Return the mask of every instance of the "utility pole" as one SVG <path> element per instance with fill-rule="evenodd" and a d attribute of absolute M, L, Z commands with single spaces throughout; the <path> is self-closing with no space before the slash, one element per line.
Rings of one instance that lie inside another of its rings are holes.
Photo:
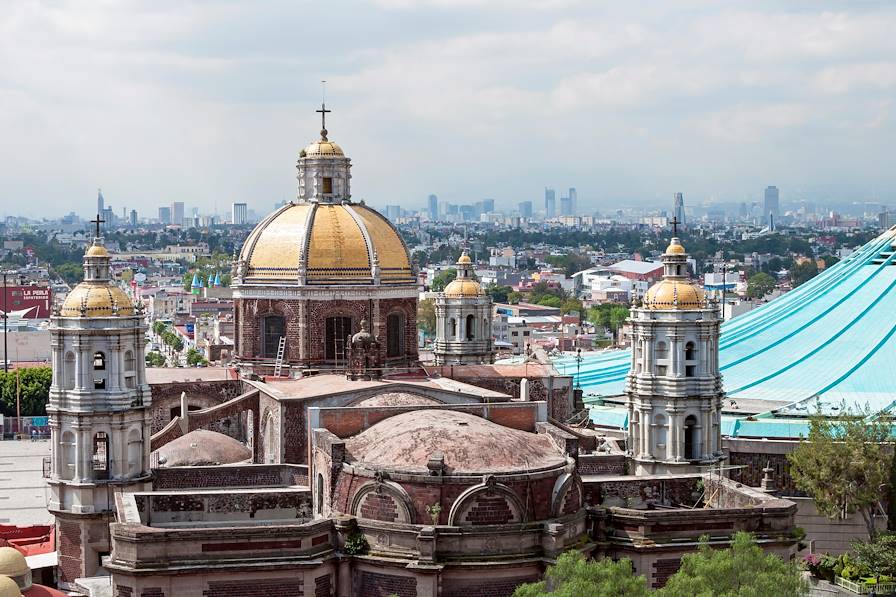
<path fill-rule="evenodd" d="M 7 327 L 8 313 L 7 282 L 7 277 L 11 272 L 5 270 L 2 272 L 3 282 L 3 320 L 4 342 L 4 361 L 3 365 L 5 374 L 8 371 L 8 331 Z"/>
<path fill-rule="evenodd" d="M 21 395 L 20 374 L 20 370 L 17 366 L 16 371 L 16 403 L 17 425 L 17 435 L 18 439 L 21 439 L 22 431 L 21 404 Z"/>

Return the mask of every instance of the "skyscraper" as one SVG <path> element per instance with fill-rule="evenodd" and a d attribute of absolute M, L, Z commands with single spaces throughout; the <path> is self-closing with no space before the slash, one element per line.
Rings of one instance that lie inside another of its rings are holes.
<path fill-rule="evenodd" d="M 552 218 L 556 216 L 556 198 L 555 191 L 549 188 L 545 188 L 545 218 Z"/>
<path fill-rule="evenodd" d="M 105 206 L 104 205 L 104 198 L 101 189 L 98 189 L 97 204 L 97 214 L 103 215 L 104 210 Z"/>
<path fill-rule="evenodd" d="M 765 189 L 764 198 L 763 218 L 768 225 L 771 226 L 773 221 L 776 222 L 779 217 L 779 189 L 775 186 L 769 186 Z"/>
<path fill-rule="evenodd" d="M 247 204 L 234 202 L 232 205 L 232 225 L 245 225 L 248 221 L 248 213 Z"/>
<path fill-rule="evenodd" d="M 533 203 L 530 201 L 519 202 L 518 209 L 519 213 L 522 218 L 531 218 L 533 211 Z"/>
<path fill-rule="evenodd" d="M 560 215 L 565 216 L 573 215 L 571 198 L 566 196 L 561 196 L 560 203 Z"/>
<path fill-rule="evenodd" d="M 483 199 L 482 204 L 482 213 L 492 213 L 496 210 L 494 206 L 495 202 L 494 199 Z"/>
<path fill-rule="evenodd" d="M 171 224 L 171 208 L 166 206 L 160 206 L 158 209 L 158 216 L 159 222 L 163 225 L 167 225 Z"/>
<path fill-rule="evenodd" d="M 175 225 L 182 226 L 184 225 L 184 202 L 173 202 L 171 209 L 171 223 Z"/>
<path fill-rule="evenodd" d="M 436 221 L 439 215 L 438 206 L 439 208 L 437 195 L 431 193 L 428 197 L 428 210 L 430 219 Z"/>
<path fill-rule="evenodd" d="M 138 222 L 138 215 L 136 210 L 132 209 L 130 212 L 129 223 L 131 227 L 136 227 Z"/>
<path fill-rule="evenodd" d="M 674 216 L 680 226 L 685 226 L 685 213 L 684 206 L 683 193 L 677 191 L 674 195 L 673 217 Z"/>
<path fill-rule="evenodd" d="M 570 211 L 570 215 L 575 215 L 577 212 L 577 191 L 575 187 L 570 187 L 569 189 Z"/>

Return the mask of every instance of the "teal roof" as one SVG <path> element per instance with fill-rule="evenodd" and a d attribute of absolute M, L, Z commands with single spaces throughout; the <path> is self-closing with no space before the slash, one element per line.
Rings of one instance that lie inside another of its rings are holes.
<path fill-rule="evenodd" d="M 896 367 L 893 363 L 896 337 L 896 254 L 893 247 L 896 231 L 894 227 L 811 280 L 771 302 L 722 324 L 719 359 L 725 391 L 728 397 L 779 401 L 782 407 L 773 412 L 779 416 L 802 416 L 815 411 L 816 402 L 820 403 L 823 412 L 838 413 L 843 405 L 849 409 L 891 410 L 896 404 Z M 629 350 L 614 350 L 584 355 L 577 381 L 587 396 L 610 396 L 623 394 L 631 357 Z M 567 355 L 554 361 L 559 370 L 575 375 L 577 370 L 575 358 Z M 739 435 L 755 435 L 740 428 Z"/>

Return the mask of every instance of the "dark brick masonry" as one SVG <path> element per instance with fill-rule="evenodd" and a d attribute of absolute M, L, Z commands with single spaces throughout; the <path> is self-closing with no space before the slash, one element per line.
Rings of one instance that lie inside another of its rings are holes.
<path fill-rule="evenodd" d="M 417 597 L 416 578 L 410 577 L 396 576 L 365 571 L 360 572 L 360 595 L 367 597 L 387 597 L 391 595 L 396 595 L 399 597 Z"/>
<path fill-rule="evenodd" d="M 208 589 L 203 592 L 203 596 L 212 597 L 304 597 L 303 582 L 301 576 L 289 578 L 240 581 L 230 581 L 210 582 Z"/>

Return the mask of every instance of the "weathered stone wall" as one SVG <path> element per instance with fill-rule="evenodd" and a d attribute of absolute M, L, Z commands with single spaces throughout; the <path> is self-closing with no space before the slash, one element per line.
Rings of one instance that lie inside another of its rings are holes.
<path fill-rule="evenodd" d="M 239 395 L 241 390 L 241 382 L 236 380 L 178 382 L 157 384 L 151 385 L 152 407 L 151 434 L 155 434 L 165 427 L 171 419 L 171 408 L 180 408 L 180 396 L 182 392 L 186 393 L 188 404 L 192 406 L 198 406 L 203 409 L 218 405 Z M 212 430 L 227 434 L 243 441 L 246 439 L 230 435 L 238 430 L 239 425 L 223 426 Z"/>
<path fill-rule="evenodd" d="M 644 504 L 648 501 L 664 505 L 679 505 L 692 506 L 698 501 L 702 492 L 699 487 L 700 476 L 670 479 L 640 478 L 634 476 L 614 481 L 603 481 L 597 480 L 584 483 L 585 503 L 592 506 L 602 505 L 611 506 L 632 507 Z"/>
<path fill-rule="evenodd" d="M 308 485 L 307 467 L 300 465 L 252 465 L 250 466 L 205 466 L 160 468 L 153 471 L 153 486 L 156 491 L 175 489 L 241 487 L 279 487 L 293 485 Z"/>
<path fill-rule="evenodd" d="M 626 474 L 626 456 L 623 454 L 583 454 L 578 457 L 578 470 L 581 475 L 622 475 Z"/>

